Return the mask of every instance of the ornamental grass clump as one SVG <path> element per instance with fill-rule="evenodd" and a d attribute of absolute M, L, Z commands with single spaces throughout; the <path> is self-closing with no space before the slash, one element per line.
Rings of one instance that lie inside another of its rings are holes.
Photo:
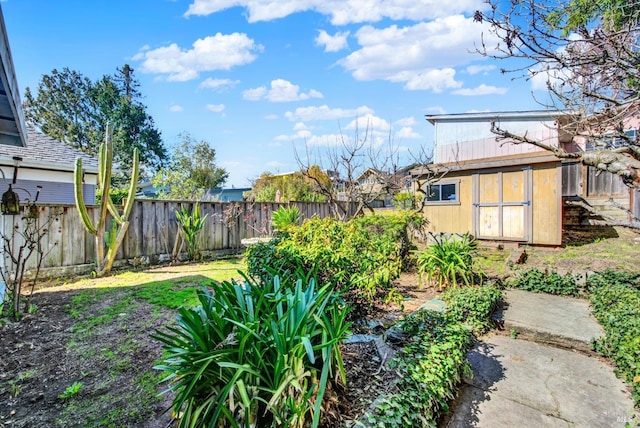
<path fill-rule="evenodd" d="M 176 326 L 155 333 L 154 337 L 164 344 L 164 362 L 155 368 L 168 374 L 164 380 L 171 382 L 168 391 L 176 391 L 172 410 L 179 416 L 178 427 L 216 427 L 223 426 L 260 427 L 283 426 L 293 427 L 318 426 L 322 415 L 321 406 L 327 386 L 333 381 L 346 382 L 345 370 L 338 345 L 345 339 L 349 325 L 345 320 L 348 310 L 329 286 L 319 286 L 313 279 L 297 271 L 295 281 L 273 277 L 270 281 L 256 282 L 246 278 L 244 283 L 224 282 L 214 285 L 211 290 L 204 288 L 198 292 L 200 307 L 179 309 Z"/>
<path fill-rule="evenodd" d="M 438 238 L 434 236 L 433 238 L 435 242 L 425 250 L 417 253 L 417 262 L 420 285 L 423 286 L 423 279 L 426 277 L 427 282 L 433 282 L 437 283 L 440 290 L 446 287 L 451 286 L 456 287 L 462 283 L 469 285 L 473 282 L 475 274 L 474 271 L 474 257 L 477 249 L 478 243 L 470 234 L 467 233 L 461 236 L 451 236 Z"/>

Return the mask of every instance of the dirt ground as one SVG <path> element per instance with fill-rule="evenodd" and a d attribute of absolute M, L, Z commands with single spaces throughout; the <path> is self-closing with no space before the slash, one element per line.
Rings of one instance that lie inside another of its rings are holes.
<path fill-rule="evenodd" d="M 96 322 L 119 297 L 116 290 L 106 299 L 98 299 L 90 304 L 80 313 L 74 312 L 74 297 L 83 292 L 70 285 L 41 288 L 32 299 L 38 309 L 34 314 L 28 314 L 18 323 L 0 319 L 0 425 L 11 428 L 96 426 L 165 428 L 171 425 L 170 396 L 157 399 L 159 375 L 150 369 L 161 357 L 160 344 L 149 336 L 156 329 L 174 320 L 175 310 L 159 308 L 143 301 L 131 300 L 115 318 L 116 322 L 103 325 Z M 562 248 L 526 248 L 527 259 L 523 265 L 509 264 L 509 257 L 523 248 L 485 249 L 481 251 L 485 272 L 502 277 L 516 273 L 520 269 L 535 267 L 578 273 L 605 269 L 640 270 L 636 256 L 640 247 L 637 234 L 620 229 L 614 237 Z M 372 343 L 356 343 L 343 346 L 349 389 L 331 392 L 335 405 L 329 426 L 345 426 L 362 415 L 376 396 L 392 385 Z M 412 312 L 426 301 L 439 294 L 435 289 L 419 289 L 417 274 L 403 274 L 397 284 L 405 299 L 405 313 Z M 154 270 L 154 279 L 164 280 L 183 275 L 180 268 L 166 267 Z M 397 308 L 391 307 L 377 316 L 394 320 L 403 315 Z M 75 393 L 71 387 L 76 381 L 83 386 Z M 84 286 L 91 287 L 92 281 L 87 281 Z"/>

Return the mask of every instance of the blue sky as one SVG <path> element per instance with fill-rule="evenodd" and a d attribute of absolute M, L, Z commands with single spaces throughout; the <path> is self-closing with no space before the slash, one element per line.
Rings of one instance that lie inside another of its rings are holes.
<path fill-rule="evenodd" d="M 94 80 L 128 63 L 134 68 L 144 100 L 169 149 L 177 143 L 180 132 L 187 132 L 199 140 L 206 140 L 216 149 L 218 162 L 231 173 L 227 186 L 248 187 L 250 179 L 265 171 L 286 172 L 298 169 L 293 148 L 303 155 L 306 143 L 319 156 L 342 136 L 353 139 L 356 131 L 370 130 L 371 144 L 388 145 L 390 137 L 406 161 L 422 147 L 433 147 L 433 128 L 423 118 L 427 114 L 539 109 L 531 95 L 532 83 L 499 73 L 501 67 L 512 67 L 471 53 L 486 27 L 472 21 L 473 11 L 487 7 L 483 0 L 109 0 L 4 0 L 1 4 L 20 88 L 35 89 L 42 75 L 67 66 Z"/>

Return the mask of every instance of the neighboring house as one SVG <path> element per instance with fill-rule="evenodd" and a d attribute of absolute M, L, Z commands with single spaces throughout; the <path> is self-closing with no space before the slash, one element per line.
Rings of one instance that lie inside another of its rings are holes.
<path fill-rule="evenodd" d="M 528 144 L 512 144 L 506 141 L 496 141 L 496 137 L 490 130 L 492 121 L 513 133 L 527 136 L 554 146 L 562 145 L 569 151 L 574 150 L 571 135 L 563 133 L 561 125 L 566 114 L 559 111 L 522 111 L 436 115 L 427 115 L 426 120 L 435 126 L 435 140 L 434 163 L 431 167 L 446 172 L 441 179 L 423 190 L 427 192 L 425 211 L 429 230 L 435 233 L 471 233 L 478 239 L 519 242 L 533 244 L 560 245 L 562 238 L 563 197 L 562 192 L 562 162 L 551 153 Z M 412 174 L 417 182 L 424 181 L 430 173 L 427 168 L 414 168 Z"/>
<path fill-rule="evenodd" d="M 24 116 L 21 105 L 17 80 L 14 68 L 3 16 L 0 7 L 0 61 L 1 65 L 0 76 L 0 145 L 27 146 L 27 136 Z"/>
<path fill-rule="evenodd" d="M 251 188 L 225 188 L 223 189 L 212 189 L 208 190 L 206 195 L 208 199 L 215 201 L 224 202 L 241 202 L 245 200 L 245 196 L 244 195 L 252 190 Z"/>
<path fill-rule="evenodd" d="M 206 191 L 202 199 L 203 201 L 222 202 L 240 202 L 245 200 L 244 195 L 245 192 L 250 192 L 252 188 L 226 188 L 222 189 L 210 189 Z M 155 188 L 150 181 L 143 181 L 138 184 L 137 189 L 137 196 L 152 199 L 157 199 L 162 189 L 163 190 L 169 190 L 164 185 L 163 188 Z"/>
<path fill-rule="evenodd" d="M 16 177 L 16 183 L 11 186 L 22 201 L 34 201 L 38 192 L 37 186 L 41 186 L 38 197 L 38 202 L 45 203 L 75 204 L 74 187 L 74 171 L 76 158 L 83 158 L 84 181 L 83 193 L 86 204 L 91 205 L 95 204 L 98 164 L 97 159 L 39 132 L 32 128 L 27 127 L 28 146 L 24 147 L 0 145 L 0 168 L 1 174 L 0 194 Z"/>

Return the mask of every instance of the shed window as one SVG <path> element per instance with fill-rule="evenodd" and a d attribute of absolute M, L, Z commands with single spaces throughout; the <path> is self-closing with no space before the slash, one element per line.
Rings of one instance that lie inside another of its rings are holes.
<path fill-rule="evenodd" d="M 432 184 L 428 186 L 427 197 L 427 202 L 458 202 L 458 195 L 459 191 L 457 182 L 453 183 Z"/>

